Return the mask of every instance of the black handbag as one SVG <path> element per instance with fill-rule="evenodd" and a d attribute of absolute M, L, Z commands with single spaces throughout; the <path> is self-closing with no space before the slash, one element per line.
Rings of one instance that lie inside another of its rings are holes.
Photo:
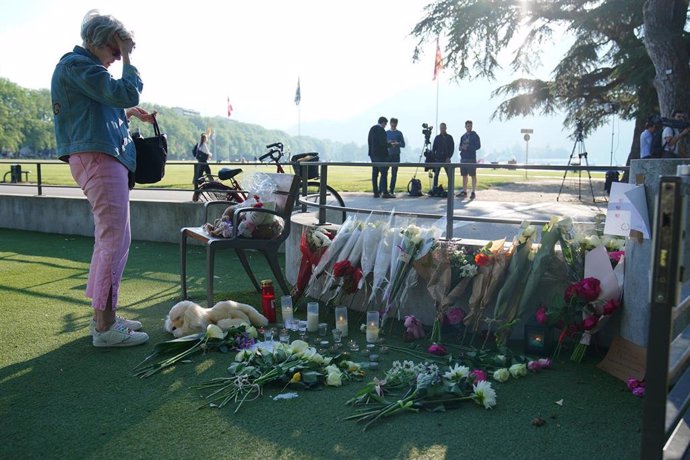
<path fill-rule="evenodd" d="M 154 137 L 143 138 L 140 133 L 135 133 L 133 136 L 136 152 L 136 159 L 135 182 L 141 184 L 148 184 L 160 182 L 165 174 L 165 166 L 167 159 L 167 138 L 165 134 L 161 134 L 157 121 L 154 114 L 153 119 Z"/>

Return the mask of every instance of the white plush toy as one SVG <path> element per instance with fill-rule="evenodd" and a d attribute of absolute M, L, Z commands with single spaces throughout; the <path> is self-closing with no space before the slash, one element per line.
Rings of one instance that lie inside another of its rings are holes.
<path fill-rule="evenodd" d="M 215 324 L 224 330 L 243 324 L 257 326 L 265 326 L 269 323 L 267 318 L 250 305 L 227 300 L 219 302 L 211 308 L 204 308 L 191 301 L 182 301 L 173 306 L 165 322 L 165 329 L 177 338 L 206 331 L 208 325 Z"/>

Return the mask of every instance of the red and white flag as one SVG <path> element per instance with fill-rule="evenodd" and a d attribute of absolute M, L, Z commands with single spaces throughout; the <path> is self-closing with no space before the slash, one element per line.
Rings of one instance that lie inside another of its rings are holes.
<path fill-rule="evenodd" d="M 437 76 L 439 75 L 443 68 L 442 57 L 438 39 L 437 40 L 436 47 L 435 62 L 434 67 L 433 80 L 436 80 Z"/>
<path fill-rule="evenodd" d="M 233 110 L 233 106 L 230 102 L 229 96 L 227 99 L 227 116 L 230 118 Z"/>

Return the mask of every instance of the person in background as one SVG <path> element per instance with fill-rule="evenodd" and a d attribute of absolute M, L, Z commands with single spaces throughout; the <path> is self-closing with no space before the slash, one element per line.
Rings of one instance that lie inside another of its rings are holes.
<path fill-rule="evenodd" d="M 686 157 L 686 141 L 685 137 L 690 131 L 690 127 L 687 127 L 682 130 L 668 126 L 664 126 L 662 133 L 662 141 L 664 148 L 664 153 L 663 157 L 668 158 L 673 158 Z M 679 110 L 674 110 L 672 114 L 671 118 L 678 121 L 686 121 L 687 118 L 684 112 Z"/>
<path fill-rule="evenodd" d="M 460 164 L 476 164 L 477 160 L 476 153 L 481 147 L 480 139 L 477 133 L 472 130 L 474 124 L 470 119 L 465 122 L 466 133 L 460 138 Z M 476 187 L 477 183 L 476 170 L 476 166 L 461 166 L 461 172 L 463 184 L 463 190 L 456 197 L 467 197 L 468 174 L 471 178 L 472 184 L 470 199 L 476 198 Z"/>
<path fill-rule="evenodd" d="M 652 157 L 652 148 L 653 134 L 656 128 L 656 126 L 653 121 L 649 120 L 645 124 L 645 128 L 640 135 L 640 159 L 648 159 Z"/>
<path fill-rule="evenodd" d="M 388 144 L 388 161 L 391 162 L 400 163 L 400 157 L 401 151 L 400 149 L 405 147 L 404 137 L 401 131 L 397 130 L 398 120 L 397 118 L 391 117 L 390 124 L 391 128 L 386 132 Z M 391 196 L 395 197 L 395 189 L 398 167 L 394 165 L 391 169 L 390 184 L 389 191 Z"/>
<path fill-rule="evenodd" d="M 51 83 L 51 98 L 58 155 L 61 160 L 69 163 L 71 174 L 83 191 L 91 206 L 95 225 L 95 240 L 86 289 L 86 296 L 92 299 L 94 314 L 89 326 L 94 347 L 125 347 L 145 343 L 149 337 L 145 332 L 135 332 L 142 327 L 142 323 L 116 315 L 121 279 L 127 260 L 131 237 L 130 224 L 129 191 L 133 186 L 136 163 L 135 147 L 129 132 L 129 118 L 133 116 L 145 122 L 153 122 L 154 113 L 150 114 L 137 106 L 143 86 L 138 70 L 132 65 L 130 56 L 135 46 L 131 32 L 116 18 L 91 10 L 85 15 L 81 28 L 82 44 L 63 56 L 55 67 Z M 122 77 L 117 79 L 107 71 L 110 65 L 121 59 L 123 63 Z"/>
<path fill-rule="evenodd" d="M 388 122 L 387 118 L 380 116 L 377 123 L 371 127 L 368 134 L 368 153 L 373 163 L 382 162 L 386 162 L 388 158 L 388 143 L 385 128 Z M 387 178 L 388 167 L 384 167 L 372 166 L 372 182 L 374 197 L 392 198 L 393 196 L 388 192 L 387 187 L 388 183 Z"/>
<path fill-rule="evenodd" d="M 202 133 L 200 137 L 200 142 L 194 146 L 193 151 L 194 156 L 197 160 L 197 164 L 195 165 L 193 183 L 195 191 L 197 190 L 199 185 L 199 179 L 205 174 L 211 175 L 211 171 L 208 162 L 212 155 L 207 142 L 208 138 L 206 133 Z"/>
<path fill-rule="evenodd" d="M 447 133 L 447 127 L 445 123 L 441 123 L 439 126 L 439 134 L 434 139 L 432 147 L 432 152 L 435 163 L 449 163 L 454 151 L 454 146 L 455 146 L 453 137 Z M 447 193 L 443 191 L 443 186 L 439 187 L 438 182 L 440 171 L 441 168 L 434 168 L 433 186 L 431 191 L 429 193 L 430 196 L 437 196 L 442 197 Z M 448 168 L 444 167 L 447 177 L 449 173 Z"/>

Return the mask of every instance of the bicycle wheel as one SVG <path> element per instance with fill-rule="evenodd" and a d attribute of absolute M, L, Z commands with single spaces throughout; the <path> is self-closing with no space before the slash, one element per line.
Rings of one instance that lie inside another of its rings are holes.
<path fill-rule="evenodd" d="M 230 187 L 218 182 L 205 182 L 200 185 L 198 189 L 194 191 L 193 198 L 194 202 L 223 201 L 221 200 L 233 201 L 234 191 Z"/>
<path fill-rule="evenodd" d="M 345 206 L 344 201 L 338 192 L 331 187 L 327 185 L 326 205 L 344 208 Z M 340 210 L 326 209 L 326 220 L 330 223 L 341 224 L 345 221 L 346 215 L 346 210 Z M 316 204 L 319 204 L 319 197 L 320 183 L 315 181 L 308 182 L 307 193 L 309 196 L 307 200 Z M 318 213 L 318 208 L 309 206 L 307 211 Z M 297 207 L 302 207 L 298 203 Z"/>

